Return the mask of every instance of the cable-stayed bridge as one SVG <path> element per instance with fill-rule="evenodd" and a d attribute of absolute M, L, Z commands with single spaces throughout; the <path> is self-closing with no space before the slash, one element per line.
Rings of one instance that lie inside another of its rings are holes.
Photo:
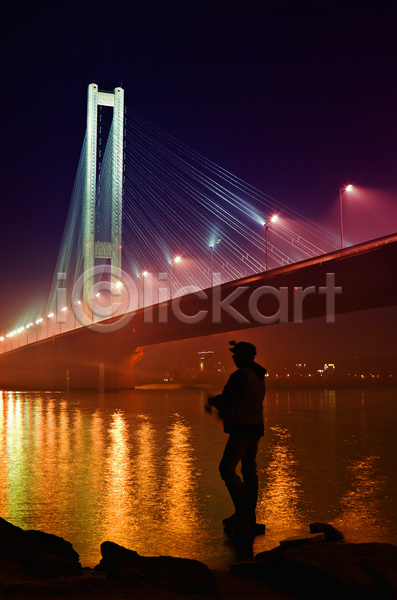
<path fill-rule="evenodd" d="M 329 319 L 336 313 L 396 304 L 396 289 L 392 277 L 396 256 L 397 238 L 394 236 L 339 250 L 342 241 L 182 144 L 124 107 L 124 91 L 118 87 L 112 92 L 101 92 L 95 83 L 88 87 L 87 126 L 63 237 L 47 306 L 41 315 L 31 315 L 31 320 L 0 336 L 0 387 L 32 388 L 97 387 L 129 387 L 132 383 L 133 363 L 142 356 L 142 347 L 161 342 L 319 316 Z"/>

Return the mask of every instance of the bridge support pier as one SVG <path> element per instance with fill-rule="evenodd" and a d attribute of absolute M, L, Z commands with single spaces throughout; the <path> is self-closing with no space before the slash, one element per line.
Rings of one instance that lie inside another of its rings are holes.
<path fill-rule="evenodd" d="M 135 364 L 139 361 L 145 357 L 144 348 L 140 347 L 137 347 L 132 355 L 122 360 L 118 373 L 117 381 L 116 383 L 117 389 L 135 389 Z"/>
<path fill-rule="evenodd" d="M 113 391 L 127 389 L 134 389 L 135 385 L 135 363 L 144 358 L 144 348 L 138 346 L 131 355 L 117 363 L 108 363 L 100 362 L 98 365 L 98 388 L 100 393 L 107 391 Z"/>

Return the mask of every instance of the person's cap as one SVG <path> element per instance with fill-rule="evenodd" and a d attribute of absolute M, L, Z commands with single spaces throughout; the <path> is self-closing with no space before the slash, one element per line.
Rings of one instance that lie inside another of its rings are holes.
<path fill-rule="evenodd" d="M 253 359 L 256 355 L 256 348 L 253 344 L 246 342 L 240 342 L 236 343 L 235 341 L 230 341 L 232 342 L 229 342 L 232 347 L 228 349 L 234 354 L 246 354 L 248 357 Z"/>

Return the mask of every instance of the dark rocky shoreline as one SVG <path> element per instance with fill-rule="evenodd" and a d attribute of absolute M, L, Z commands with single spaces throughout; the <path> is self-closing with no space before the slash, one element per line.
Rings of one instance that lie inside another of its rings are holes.
<path fill-rule="evenodd" d="M 275 549 L 260 553 L 252 560 L 231 565 L 229 570 L 211 570 L 201 561 L 167 556 L 155 557 L 144 557 L 109 540 L 101 544 L 102 559 L 94 569 L 82 567 L 77 554 L 70 543 L 57 536 L 34 530 L 25 531 L 0 518 L 0 594 L 20 598 L 53 598 L 61 596 L 71 598 L 134 598 L 183 599 L 205 594 L 206 598 L 217 600 L 236 599 L 256 599 L 309 598 L 333 599 L 342 594 L 352 600 L 397 599 L 397 545 L 376 543 L 354 544 L 343 542 L 343 535 L 331 526 L 324 524 L 311 524 L 307 537 L 286 539 Z"/>

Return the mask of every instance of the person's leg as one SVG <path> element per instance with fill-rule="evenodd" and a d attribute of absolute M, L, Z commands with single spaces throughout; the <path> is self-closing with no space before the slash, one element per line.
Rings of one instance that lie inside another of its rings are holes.
<path fill-rule="evenodd" d="M 245 485 L 236 472 L 236 467 L 252 444 L 252 439 L 239 436 L 234 434 L 230 434 L 219 467 L 220 474 L 225 483 L 235 507 L 236 517 L 247 515 L 249 510 Z"/>
<path fill-rule="evenodd" d="M 255 514 L 258 496 L 258 485 L 257 464 L 256 459 L 259 439 L 251 439 L 251 442 L 241 459 L 243 480 L 246 494 L 247 507 L 251 518 L 256 523 L 256 518 Z"/>

